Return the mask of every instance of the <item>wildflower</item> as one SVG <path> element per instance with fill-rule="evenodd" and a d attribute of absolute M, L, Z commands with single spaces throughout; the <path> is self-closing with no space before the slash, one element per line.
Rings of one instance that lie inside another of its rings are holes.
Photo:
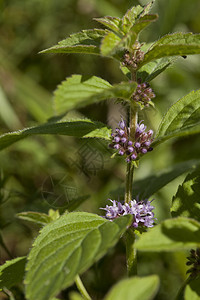
<path fill-rule="evenodd" d="M 150 102 L 152 98 L 155 98 L 155 95 L 153 91 L 150 87 L 149 83 L 145 82 L 140 84 L 138 84 L 136 89 L 134 93 L 133 94 L 132 99 L 135 101 L 140 103 L 145 106 L 149 106 L 149 102 Z"/>
<path fill-rule="evenodd" d="M 109 199 L 112 203 L 112 205 L 106 205 L 106 208 L 100 208 L 106 211 L 106 213 L 105 218 L 109 220 L 113 220 L 118 217 L 121 216 L 129 214 L 133 215 L 133 220 L 132 227 L 136 228 L 139 227 L 153 227 L 155 218 L 154 219 L 154 214 L 152 211 L 155 207 L 151 205 L 151 201 L 145 200 L 137 201 L 139 200 L 132 200 L 128 203 L 126 203 L 122 204 L 121 202 Z"/>
<path fill-rule="evenodd" d="M 126 157 L 126 161 L 129 162 L 133 161 L 139 158 L 137 157 L 144 154 L 148 152 L 153 150 L 154 149 L 150 146 L 153 140 L 152 135 L 153 137 L 153 130 L 145 131 L 146 130 L 146 126 L 141 122 L 138 124 L 136 129 L 135 136 L 135 140 L 133 141 L 130 140 L 130 128 L 127 127 L 125 122 L 122 118 L 119 123 L 119 127 L 115 129 L 115 132 L 111 135 L 113 140 L 112 141 L 112 142 L 109 146 L 114 149 L 118 151 L 118 154 L 122 156 L 125 155 Z"/>
<path fill-rule="evenodd" d="M 126 51 L 123 57 L 123 60 L 122 65 L 125 66 L 130 69 L 136 70 L 138 67 L 139 63 L 143 61 L 144 57 L 144 52 L 142 51 L 138 48 L 139 49 L 135 49 L 134 53 L 132 53 L 127 50 Z"/>

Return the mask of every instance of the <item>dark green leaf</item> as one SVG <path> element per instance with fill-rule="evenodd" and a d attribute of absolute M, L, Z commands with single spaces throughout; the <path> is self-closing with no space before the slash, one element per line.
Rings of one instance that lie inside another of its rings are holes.
<path fill-rule="evenodd" d="M 200 170 L 198 169 L 192 173 L 188 175 L 181 186 L 179 186 L 178 190 L 172 201 L 171 213 L 173 217 L 181 216 L 193 218 L 197 220 L 198 221 L 200 221 L 200 188 L 199 190 L 200 184 Z"/>
<path fill-rule="evenodd" d="M 45 300 L 58 294 L 58 292 L 72 284 L 75 279 L 76 275 L 82 273 L 105 254 L 110 247 L 114 246 L 126 229 L 132 223 L 132 217 L 129 215 L 118 218 L 112 222 L 94 214 L 82 212 L 64 214 L 60 218 L 44 227 L 35 241 L 28 258 L 28 263 L 26 267 L 27 273 L 25 278 L 26 292 L 26 298 L 29 300 Z"/>
<path fill-rule="evenodd" d="M 193 247 L 200 247 L 200 223 L 192 219 L 180 217 L 179 218 L 169 219 L 154 227 L 147 232 L 142 234 L 141 238 L 136 242 L 135 246 L 138 250 L 147 251 L 176 251 L 186 249 L 190 249 Z"/>
<path fill-rule="evenodd" d="M 161 58 L 161 57 L 172 56 L 195 54 L 200 54 L 200 34 L 184 33 L 172 33 L 174 34 L 169 34 L 164 36 L 159 40 L 154 43 L 146 53 L 143 61 L 140 66 L 144 65 L 151 61 Z"/>
<path fill-rule="evenodd" d="M 120 300 L 124 299 L 129 300 L 151 300 L 156 294 L 158 290 L 159 286 L 159 280 L 158 276 L 154 275 L 150 276 L 142 277 L 134 277 L 122 280 L 113 287 L 105 298 L 105 300 Z"/>
<path fill-rule="evenodd" d="M 102 100 L 117 98 L 129 101 L 130 98 L 136 87 L 136 83 L 132 82 L 126 82 L 114 85 L 114 86 L 111 85 L 106 81 L 98 77 L 94 76 L 90 78 L 85 78 L 80 75 L 73 75 L 62 82 L 62 84 L 58 86 L 58 88 L 55 92 L 55 98 L 54 96 L 55 106 L 56 110 L 58 114 L 60 114 L 73 109 L 82 107 L 91 104 L 97 103 Z"/>
<path fill-rule="evenodd" d="M 149 82 L 152 80 L 174 63 L 178 59 L 176 58 L 166 58 L 166 57 L 148 63 L 143 66 L 140 69 L 137 73 L 137 78 L 141 78 L 142 82 Z"/>
<path fill-rule="evenodd" d="M 158 191 L 163 187 L 176 178 L 184 173 L 189 171 L 193 169 L 198 165 L 200 164 L 200 161 L 196 160 L 191 160 L 181 163 L 180 163 L 171 167 L 149 176 L 143 179 L 139 180 L 134 183 L 134 196 L 135 198 L 138 194 L 143 199 L 148 198 Z"/>
<path fill-rule="evenodd" d="M 108 129 L 106 126 L 99 122 L 92 122 L 91 120 L 84 119 L 80 120 L 76 120 L 69 122 L 51 123 L 47 123 L 34 127 L 28 128 L 18 131 L 5 134 L 0 136 L 0 150 L 1 150 L 11 145 L 16 142 L 25 138 L 33 135 L 44 134 L 55 134 L 72 136 L 79 137 L 88 138 L 92 137 L 101 138 L 106 140 L 110 140 L 111 133 L 111 129 Z"/>
<path fill-rule="evenodd" d="M 26 257 L 24 256 L 25 257 L 20 257 L 7 261 L 2 265 L 0 267 L 0 289 L 5 288 L 9 289 L 15 285 L 23 281 L 25 265 L 26 261 Z"/>
<path fill-rule="evenodd" d="M 154 146 L 163 142 L 168 139 L 173 137 L 177 137 L 186 136 L 191 134 L 200 133 L 200 90 L 196 90 L 198 91 L 193 91 L 178 101 L 173 105 L 170 108 L 166 114 L 163 118 L 157 133 L 155 142 L 151 145 Z"/>
<path fill-rule="evenodd" d="M 84 30 L 78 33 L 73 34 L 71 35 L 66 39 L 59 42 L 58 45 L 52 47 L 42 51 L 39 53 L 76 53 L 95 54 L 100 55 L 100 49 L 101 39 L 106 36 L 108 32 L 107 30 L 97 29 L 93 29 L 89 30 Z"/>

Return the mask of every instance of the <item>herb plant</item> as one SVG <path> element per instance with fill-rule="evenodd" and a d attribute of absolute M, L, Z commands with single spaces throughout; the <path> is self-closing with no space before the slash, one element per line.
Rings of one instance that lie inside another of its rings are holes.
<path fill-rule="evenodd" d="M 142 158 L 147 155 L 150 157 L 153 150 L 168 139 L 188 136 L 200 133 L 200 90 L 193 91 L 173 104 L 163 117 L 158 129 L 155 133 L 141 118 L 142 112 L 148 114 L 155 106 L 153 101 L 156 95 L 151 86 L 151 81 L 177 61 L 191 54 L 200 54 L 200 34 L 184 33 L 167 34 L 151 44 L 140 41 L 140 32 L 157 19 L 157 14 L 149 14 L 154 1 L 143 7 L 139 5 L 128 10 L 122 18 L 108 16 L 96 19 L 105 29 L 84 30 L 69 37 L 41 53 L 77 53 L 99 55 L 117 61 L 120 69 L 124 75 L 124 81 L 113 85 L 101 78 L 94 76 L 89 78 L 79 75 L 72 75 L 60 84 L 54 94 L 54 102 L 57 115 L 44 124 L 0 136 L 0 146 L 1 150 L 20 140 L 32 135 L 45 134 L 67 135 L 88 139 L 93 138 L 106 141 L 114 159 L 121 157 L 126 167 L 125 189 L 123 200 L 105 199 L 105 205 L 98 214 L 77 211 L 80 202 L 75 202 L 59 215 L 59 211 L 50 210 L 48 215 L 40 212 L 26 212 L 18 214 L 19 218 L 34 222 L 43 226 L 35 240 L 27 257 L 19 257 L 8 261 L 0 267 L 0 288 L 11 299 L 15 299 L 15 292 L 9 290 L 23 281 L 25 287 L 22 294 L 17 293 L 16 299 L 40 300 L 61 299 L 59 293 L 75 283 L 79 292 L 73 292 L 69 294 L 70 299 L 96 299 L 94 295 L 89 295 L 80 278 L 81 274 L 87 270 L 104 256 L 123 238 L 126 248 L 127 277 L 112 286 L 103 299 L 107 300 L 136 299 L 144 300 L 153 299 L 159 289 L 159 277 L 155 274 L 141 277 L 137 275 L 137 252 L 154 252 L 190 250 L 187 263 L 189 267 L 187 278 L 173 299 L 199 299 L 200 289 L 199 281 L 200 267 L 200 227 L 199 190 L 193 186 L 200 181 L 198 163 L 194 166 L 194 171 L 188 175 L 173 198 L 171 208 L 171 218 L 159 223 L 154 212 L 155 201 L 150 198 L 157 191 L 175 177 L 179 175 L 179 171 L 166 174 L 159 179 L 145 178 L 135 189 L 133 178 L 134 173 L 140 166 Z M 113 130 L 103 123 L 83 118 L 66 121 L 65 116 L 68 111 L 78 109 L 95 103 L 114 98 L 123 105 L 127 113 L 127 119 L 122 116 L 118 123 L 118 127 Z M 2 239 L 1 244 L 9 252 Z"/>

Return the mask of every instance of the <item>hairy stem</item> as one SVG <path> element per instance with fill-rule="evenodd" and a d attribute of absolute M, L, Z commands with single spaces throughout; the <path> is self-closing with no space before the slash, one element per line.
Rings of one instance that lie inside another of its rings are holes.
<path fill-rule="evenodd" d="M 77 287 L 81 294 L 85 300 L 91 300 L 91 298 L 85 288 L 79 276 L 77 274 L 75 281 Z"/>
<path fill-rule="evenodd" d="M 134 247 L 135 238 L 135 234 L 132 228 L 129 228 L 126 233 L 126 254 L 127 268 L 128 276 L 130 277 L 136 275 L 137 275 L 137 257 L 136 250 Z"/>
<path fill-rule="evenodd" d="M 131 163 L 127 163 L 126 178 L 126 182 L 125 199 L 125 203 L 129 203 L 132 199 L 132 191 L 133 181 L 134 165 Z"/>

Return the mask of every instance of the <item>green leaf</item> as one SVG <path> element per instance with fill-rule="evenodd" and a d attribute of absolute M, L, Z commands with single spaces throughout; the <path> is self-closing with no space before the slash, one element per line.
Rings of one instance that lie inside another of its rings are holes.
<path fill-rule="evenodd" d="M 123 32 L 121 29 L 122 20 L 121 19 L 117 17 L 106 16 L 102 18 L 95 18 L 93 19 L 100 23 L 107 27 L 107 28 L 112 30 L 114 32 L 121 37 L 122 37 L 124 33 Z"/>
<path fill-rule="evenodd" d="M 73 75 L 62 82 L 62 84 L 58 86 L 57 90 L 55 92 L 54 103 L 55 101 L 55 108 L 58 114 L 61 114 L 65 112 L 70 110 L 79 108 L 88 105 L 92 104 L 97 103 L 102 100 L 117 98 L 119 98 L 124 100 L 129 101 L 130 98 L 136 87 L 136 82 L 126 82 L 114 85 L 110 85 L 110 83 L 98 77 L 94 76 L 90 78 L 85 78 L 81 75 Z"/>
<path fill-rule="evenodd" d="M 142 234 L 142 235 L 138 241 L 136 241 L 135 246 L 138 250 L 147 251 L 175 251 L 187 249 L 191 249 L 193 247 L 200 247 L 200 223 L 192 219 L 180 217 L 179 218 L 169 219 L 154 227 L 147 232 Z"/>
<path fill-rule="evenodd" d="M 101 47 L 101 54 L 105 56 L 114 56 L 115 58 L 119 57 L 117 56 L 117 52 L 121 51 L 122 50 L 122 46 L 120 47 L 121 38 L 120 38 L 115 34 L 113 32 L 109 32 L 102 40 Z"/>
<path fill-rule="evenodd" d="M 159 280 L 158 276 L 154 275 L 150 275 L 152 276 L 140 277 L 134 277 L 122 280 L 113 287 L 105 298 L 105 300 L 120 300 L 124 299 L 129 300 L 151 300 L 156 294 L 158 290 L 159 286 Z"/>
<path fill-rule="evenodd" d="M 50 48 L 44 50 L 39 53 L 78 53 L 93 54 L 100 55 L 100 49 L 101 39 L 106 36 L 108 32 L 107 30 L 97 29 L 93 29 L 89 30 L 84 30 L 80 32 L 70 35 L 68 38 L 61 41 L 56 45 Z"/>
<path fill-rule="evenodd" d="M 111 133 L 111 129 L 109 129 L 103 124 L 99 122 L 95 122 L 85 119 L 80 120 L 75 120 L 70 122 L 48 123 L 34 127 L 28 128 L 14 132 L 4 134 L 0 136 L 0 150 L 1 150 L 11 145 L 16 142 L 25 138 L 33 135 L 44 134 L 55 134 L 71 136 L 86 138 L 101 138 L 106 140 L 110 140 Z"/>
<path fill-rule="evenodd" d="M 193 218 L 200 222 L 200 192 L 199 188 L 200 184 L 200 169 L 198 169 L 192 173 L 188 175 L 181 186 L 179 186 L 178 190 L 175 196 L 173 197 L 172 202 L 171 213 L 173 218 L 174 217 L 181 216 Z"/>
<path fill-rule="evenodd" d="M 139 6 L 135 6 L 128 10 L 122 19 L 122 29 L 125 34 L 128 33 L 131 28 L 136 21 L 139 17 L 142 12 L 144 12 L 144 8 L 142 6 L 138 5 Z"/>
<path fill-rule="evenodd" d="M 200 164 L 200 160 L 190 160 L 188 161 L 179 163 L 159 172 L 158 172 L 143 179 L 134 182 L 134 196 L 135 198 L 138 194 L 143 199 L 148 198 L 158 191 L 163 187 L 176 178 L 184 173 L 189 171 L 193 169 Z"/>
<path fill-rule="evenodd" d="M 72 291 L 69 295 L 69 299 L 72 300 L 83 300 L 84 298 L 78 293 L 73 291 L 73 293 Z"/>
<path fill-rule="evenodd" d="M 200 298 L 200 289 L 199 278 L 191 281 L 190 282 L 190 283 L 186 285 L 186 287 L 184 293 L 184 300 L 199 300 Z"/>
<path fill-rule="evenodd" d="M 153 22 L 157 20 L 158 16 L 157 14 L 147 14 L 143 16 L 144 17 L 139 18 L 137 22 L 131 27 L 129 31 L 133 31 L 137 34 L 138 34 L 145 28 Z"/>
<path fill-rule="evenodd" d="M 48 215 L 44 213 L 34 212 L 20 212 L 22 213 L 18 213 L 16 216 L 20 219 L 31 222 L 41 225 L 45 225 L 51 222 L 52 220 L 52 218 Z"/>
<path fill-rule="evenodd" d="M 154 43 L 146 53 L 144 59 L 141 64 L 140 67 L 146 64 L 151 61 L 158 59 L 162 57 L 171 56 L 195 54 L 200 54 L 200 34 L 186 33 L 172 33 L 174 34 L 169 34 L 164 36 L 159 40 Z"/>
<path fill-rule="evenodd" d="M 5 288 L 9 289 L 15 285 L 23 281 L 25 265 L 26 261 L 26 257 L 24 256 L 25 257 L 20 257 L 7 261 L 2 265 L 0 267 L 0 289 Z"/>
<path fill-rule="evenodd" d="M 137 78 L 142 80 L 142 82 L 149 82 L 152 80 L 174 63 L 178 59 L 176 58 L 166 58 L 166 57 L 148 63 L 141 67 L 139 71 L 137 73 Z"/>
<path fill-rule="evenodd" d="M 26 292 L 26 298 L 29 300 L 45 300 L 56 295 L 58 292 L 72 284 L 77 274 L 81 274 L 104 255 L 110 247 L 114 246 L 125 231 L 132 221 L 132 217 L 129 215 L 118 218 L 112 222 L 94 214 L 82 212 L 76 212 L 63 215 L 60 218 L 44 227 L 35 241 L 32 249 L 28 257 L 28 263 L 26 267 L 27 274 L 25 278 Z"/>
<path fill-rule="evenodd" d="M 151 145 L 154 146 L 161 143 L 170 138 L 175 137 L 187 136 L 187 135 L 199 133 L 200 131 L 200 90 L 196 90 L 198 91 L 193 91 L 178 101 L 173 105 L 170 108 L 163 118 L 157 133 L 155 142 Z"/>

